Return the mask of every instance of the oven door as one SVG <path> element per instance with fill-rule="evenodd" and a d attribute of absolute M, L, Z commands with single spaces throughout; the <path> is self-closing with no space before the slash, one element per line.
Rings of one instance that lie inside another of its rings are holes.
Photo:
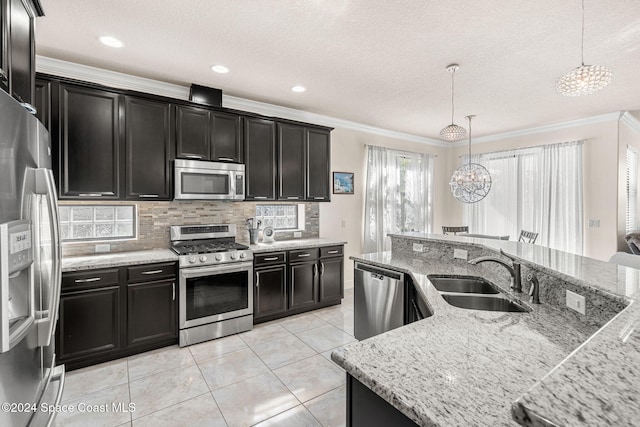
<path fill-rule="evenodd" d="M 225 265 L 197 268 L 185 268 L 180 270 L 179 293 L 180 298 L 179 305 L 180 329 L 188 328 L 251 314 L 253 313 L 253 265 L 250 261 Z"/>

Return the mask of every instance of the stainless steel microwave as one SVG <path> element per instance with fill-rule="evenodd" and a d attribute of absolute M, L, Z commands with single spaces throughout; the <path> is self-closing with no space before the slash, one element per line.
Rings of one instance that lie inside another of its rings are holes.
<path fill-rule="evenodd" d="M 245 168 L 243 164 L 176 159 L 174 167 L 174 200 L 244 200 L 245 190 Z"/>

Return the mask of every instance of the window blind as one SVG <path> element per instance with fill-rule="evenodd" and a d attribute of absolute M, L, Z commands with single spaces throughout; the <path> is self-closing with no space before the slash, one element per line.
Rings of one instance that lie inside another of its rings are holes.
<path fill-rule="evenodd" d="M 626 152 L 626 234 L 637 230 L 637 226 L 638 222 L 637 218 L 638 202 L 638 152 L 633 148 L 628 146 Z"/>

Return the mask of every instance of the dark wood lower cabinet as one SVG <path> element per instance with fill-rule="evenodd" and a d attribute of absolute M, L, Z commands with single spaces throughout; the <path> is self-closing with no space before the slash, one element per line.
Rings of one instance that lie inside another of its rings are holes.
<path fill-rule="evenodd" d="M 287 251 L 254 254 L 254 323 L 259 323 L 341 303 L 344 288 L 343 259 L 343 245 L 339 245 L 330 247 L 299 249 Z"/>
<path fill-rule="evenodd" d="M 58 329 L 56 350 L 58 355 L 58 361 L 62 363 L 98 355 L 106 355 L 114 353 L 120 350 L 122 345 L 121 333 L 122 329 L 120 286 L 109 286 L 109 287 L 85 290 L 66 293 L 62 296 L 60 301 Z"/>
<path fill-rule="evenodd" d="M 254 320 L 267 316 L 276 315 L 287 311 L 286 286 L 286 264 L 272 266 L 254 269 L 255 283 L 254 306 Z"/>
<path fill-rule="evenodd" d="M 63 274 L 59 316 L 56 334 L 57 363 L 66 365 L 67 371 L 177 343 L 177 308 L 176 263 L 160 263 L 139 266 L 91 270 Z M 156 275 L 144 281 L 136 278 L 140 275 L 146 277 Z"/>
<path fill-rule="evenodd" d="M 414 427 L 418 425 L 413 421 L 356 379 L 347 373 L 347 410 L 346 423 L 347 427 L 391 426 L 398 427 Z"/>
<path fill-rule="evenodd" d="M 128 309 L 127 318 L 127 346 L 143 345 L 161 340 L 170 340 L 176 337 L 177 332 L 176 311 L 176 279 L 167 280 L 147 283 L 135 283 L 127 285 L 127 305 Z"/>

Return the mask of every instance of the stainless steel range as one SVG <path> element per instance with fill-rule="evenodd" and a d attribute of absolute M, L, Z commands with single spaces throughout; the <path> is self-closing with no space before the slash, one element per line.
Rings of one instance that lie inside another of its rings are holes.
<path fill-rule="evenodd" d="M 247 246 L 235 242 L 236 228 L 234 224 L 215 224 L 213 225 L 198 225 L 174 226 L 170 228 L 172 248 L 179 256 L 179 316 L 180 326 L 179 343 L 181 347 L 253 329 L 253 255 Z"/>

